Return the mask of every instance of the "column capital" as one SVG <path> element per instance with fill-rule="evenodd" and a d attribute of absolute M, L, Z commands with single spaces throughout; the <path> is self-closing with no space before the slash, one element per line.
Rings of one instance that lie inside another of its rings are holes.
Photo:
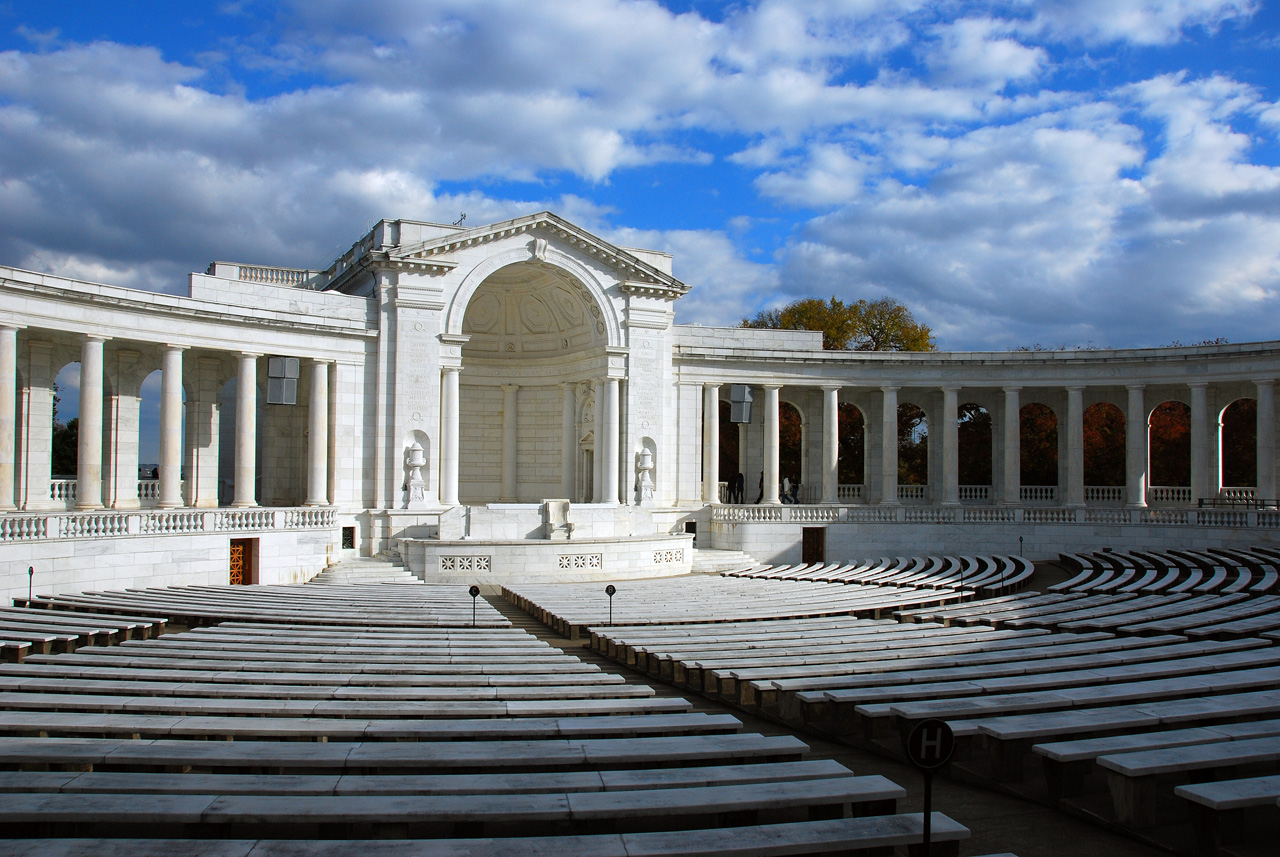
<path fill-rule="evenodd" d="M 1077 385 L 1066 385 L 1065 389 L 1070 392 L 1081 392 L 1085 389 L 1085 385 L 1075 384 Z"/>
<path fill-rule="evenodd" d="M 766 390 L 779 390 L 786 385 L 780 384 L 770 383 L 761 384 L 761 387 Z"/>
<path fill-rule="evenodd" d="M 901 385 L 881 385 L 880 387 L 881 391 L 888 393 L 891 392 L 896 392 L 901 389 Z"/>
<path fill-rule="evenodd" d="M 0 321 L 0 331 L 15 331 L 26 329 L 27 325 L 20 324 L 10 321 Z"/>
<path fill-rule="evenodd" d="M 240 360 L 247 359 L 256 359 L 263 356 L 263 353 L 259 352 L 243 351 L 238 351 L 234 352 Z"/>
<path fill-rule="evenodd" d="M 824 392 L 837 391 L 844 389 L 845 385 L 841 384 L 823 384 L 819 386 Z"/>
<path fill-rule="evenodd" d="M 441 368 L 443 373 L 448 374 L 452 373 L 456 374 L 460 372 L 461 368 L 460 366 L 448 365 L 443 365 Z M 564 385 L 562 382 L 562 386 Z"/>
<path fill-rule="evenodd" d="M 112 338 L 101 334 L 85 334 L 84 337 L 85 341 L 89 343 L 104 343 Z"/>
<path fill-rule="evenodd" d="M 945 393 L 958 393 L 962 386 L 960 385 L 944 385 L 939 388 Z"/>
<path fill-rule="evenodd" d="M 1207 388 L 1209 382 L 1205 381 L 1194 381 L 1190 382 L 1187 382 L 1187 386 L 1192 389 L 1203 389 Z"/>
<path fill-rule="evenodd" d="M 1274 386 L 1277 380 L 1273 378 L 1268 378 L 1266 379 L 1258 379 L 1253 382 L 1257 387 L 1263 387 Z"/>
<path fill-rule="evenodd" d="M 1003 386 L 1002 389 L 1005 393 L 1017 393 L 1024 389 L 1020 386 Z"/>
<path fill-rule="evenodd" d="M 519 384 L 502 384 L 501 389 L 505 392 L 512 392 L 517 391 L 521 388 Z"/>
<path fill-rule="evenodd" d="M 1145 384 L 1138 383 L 1140 384 L 1129 384 L 1125 385 L 1126 390 L 1133 392 L 1141 392 L 1145 390 Z"/>
<path fill-rule="evenodd" d="M 172 343 L 164 343 L 162 347 L 167 351 L 183 351 L 187 350 L 192 346 Z"/>
<path fill-rule="evenodd" d="M 307 358 L 310 365 L 315 366 L 326 365 L 324 366 L 330 365 L 334 362 L 332 359 L 324 358 L 316 358 Z"/>

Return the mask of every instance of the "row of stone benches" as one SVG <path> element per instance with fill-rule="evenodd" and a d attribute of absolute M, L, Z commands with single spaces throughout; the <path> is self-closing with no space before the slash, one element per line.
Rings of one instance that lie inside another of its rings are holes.
<path fill-rule="evenodd" d="M 1034 572 L 1034 564 L 1020 556 L 1004 555 L 979 555 L 975 556 L 938 556 L 890 557 L 842 563 L 823 563 L 780 566 L 761 566 L 743 570 L 724 572 L 724 576 L 871 585 L 886 585 L 933 589 L 954 589 L 961 592 L 972 592 L 979 596 L 998 595 L 1019 590 L 1029 583 Z"/>
<path fill-rule="evenodd" d="M 633 581 L 620 584 L 611 600 L 599 584 L 555 584 L 503 586 L 502 595 L 567 638 L 578 639 L 592 626 L 614 624 L 672 624 L 766 620 L 781 617 L 815 617 L 849 615 L 878 617 L 903 609 L 957 602 L 961 593 L 951 589 L 932 590 L 898 586 L 848 585 L 803 581 L 769 580 L 695 575 L 685 578 Z"/>
<path fill-rule="evenodd" d="M 974 773 L 1008 784 L 1022 784 L 1034 758 L 1046 766 L 1042 790 L 1064 800 L 1084 800 L 1082 807 L 1166 844 L 1179 831 L 1150 827 L 1190 816 L 1186 800 L 1197 800 L 1201 819 L 1199 840 L 1207 850 L 1235 825 L 1213 821 L 1216 806 L 1261 809 L 1277 830 L 1274 775 L 1280 771 L 1280 738 L 1273 733 L 1280 708 L 1280 651 L 1263 638 L 1193 639 L 1177 635 L 1116 637 L 1100 631 L 1050 632 L 1035 622 L 919 624 L 866 623 L 862 646 L 855 645 L 859 625 L 778 620 L 751 624 L 590 629 L 594 648 L 660 678 L 805 727 L 896 753 L 904 725 L 929 717 L 946 718 L 957 732 L 962 763 Z M 1071 605 L 1081 616 L 1142 607 L 1138 595 L 1055 594 L 1040 602 L 1065 614 Z M 1034 613 L 1035 602 L 1014 596 L 907 616 L 919 621 L 952 611 L 981 615 Z M 1071 793 L 1078 770 L 1056 765 L 1052 753 L 1087 752 L 1090 740 L 1097 759 L 1092 791 Z M 1248 775 L 1248 781 L 1214 786 L 1190 782 L 1211 770 L 1225 779 Z M 1157 596 L 1187 603 L 1183 615 L 1210 609 L 1201 596 Z M 1060 742 L 1086 741 L 1072 752 Z M 1180 734 L 1160 736 L 1173 723 Z"/>
<path fill-rule="evenodd" d="M 831 761 L 807 761 L 807 745 L 792 737 L 744 733 L 733 716 L 696 713 L 683 697 L 658 697 L 648 685 L 627 682 L 515 628 L 435 628 L 431 608 L 396 607 L 423 620 L 392 626 L 356 608 L 368 587 L 350 588 L 351 609 L 321 626 L 305 603 L 302 623 L 295 622 L 295 605 L 266 590 L 260 602 L 236 592 L 229 607 L 199 592 L 174 615 L 233 613 L 240 620 L 65 654 L 35 655 L 0 671 L 0 837 L 49 837 L 5 840 L 5 854 L 220 854 L 239 843 L 269 854 L 287 853 L 279 837 L 293 838 L 294 852 L 323 853 L 328 840 L 342 844 L 341 854 L 530 854 L 687 853 L 858 853 L 920 842 L 922 819 L 895 812 L 903 789 L 880 777 L 862 777 Z M 967 830 L 943 816 L 934 816 L 934 838 L 953 856 Z M 343 841 L 355 837 L 408 837 L 391 845 Z M 150 604 L 185 597 L 165 589 Z"/>
<path fill-rule="evenodd" d="M 82 646 L 107 646 L 131 639 L 143 639 L 163 634 L 167 620 L 159 617 L 122 615 L 105 616 L 91 612 L 63 611 L 53 614 L 46 610 L 23 607 L 0 607 L 0 654 L 5 662 L 18 663 L 29 655 L 73 651 Z"/>
<path fill-rule="evenodd" d="M 1280 551 L 1259 547 L 1251 549 L 1228 549 L 1148 551 L 1103 551 L 1059 555 L 1061 563 L 1074 572 L 1074 576 L 1048 588 L 1053 591 L 1206 593 L 1210 592 L 1259 594 L 1275 590 L 1280 580 Z"/>
<path fill-rule="evenodd" d="M 475 625 L 482 627 L 505 627 L 510 623 L 487 602 L 470 598 L 467 586 L 443 585 L 404 587 L 393 585 L 360 586 L 361 597 L 355 600 L 327 587 L 282 586 L 198 586 L 82 593 L 77 595 L 43 595 L 29 599 L 15 598 L 15 605 L 52 610 L 71 610 L 104 614 L 160 614 L 172 624 L 193 627 L 228 621 L 285 621 L 297 625 L 321 625 L 357 621 L 369 627 L 472 627 L 475 606 Z"/>
<path fill-rule="evenodd" d="M 1242 593 L 1225 595 L 1167 594 L 1068 592 L 1030 592 L 963 604 L 899 612 L 896 617 L 907 622 L 925 621 L 954 626 L 990 625 L 994 627 L 1025 628 L 1035 627 L 1078 632 L 1102 630 L 1123 634 L 1153 635 L 1169 633 L 1185 634 L 1191 638 L 1226 639 L 1253 636 L 1280 628 L 1280 596 L 1268 595 L 1250 597 Z"/>

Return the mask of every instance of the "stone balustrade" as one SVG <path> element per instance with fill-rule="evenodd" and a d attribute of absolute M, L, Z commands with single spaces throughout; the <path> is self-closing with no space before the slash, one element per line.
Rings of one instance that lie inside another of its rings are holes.
<path fill-rule="evenodd" d="M 55 512 L 44 514 L 19 513 L 0 516 L 0 542 L 30 541 L 217 532 L 255 532 L 281 530 L 329 530 L 336 526 L 336 510 L 329 508 L 285 508 L 222 509 L 202 511 L 186 510 L 154 510 L 89 512 L 85 513 Z"/>

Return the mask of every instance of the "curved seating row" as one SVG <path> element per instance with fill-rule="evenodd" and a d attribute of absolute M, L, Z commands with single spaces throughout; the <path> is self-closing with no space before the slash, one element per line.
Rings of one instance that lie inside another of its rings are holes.
<path fill-rule="evenodd" d="M 835 583 L 694 575 L 683 577 L 618 582 L 614 597 L 606 595 L 604 583 L 512 585 L 503 587 L 503 596 L 568 638 L 577 640 L 591 626 L 614 624 L 676 624 L 762 620 L 783 617 L 797 618 L 847 615 L 878 617 L 902 609 L 957 602 L 961 593 L 950 588 L 928 589 L 891 585 L 848 585 Z"/>
<path fill-rule="evenodd" d="M 1280 818 L 1276 777 L 1280 774 L 1280 646 L 1280 634 L 1219 633 L 1225 627 L 1278 612 L 1280 598 L 1246 592 L 1153 594 L 1090 590 L 1017 594 L 898 612 L 899 622 L 847 616 L 791 617 L 735 622 L 591 626 L 592 648 L 650 675 L 749 711 L 900 756 L 900 738 L 909 723 L 934 716 L 949 721 L 958 738 L 957 763 L 970 773 L 1045 800 L 1059 801 L 1162 845 L 1197 842 L 1206 856 L 1230 835 L 1271 843 Z M 1245 807 L 1266 817 L 1261 828 L 1243 827 L 1216 816 Z"/>
<path fill-rule="evenodd" d="M 1280 580 L 1280 552 L 1265 548 L 1227 549 L 1144 551 L 1101 551 L 1060 555 L 1061 563 L 1073 571 L 1074 577 L 1049 587 L 1051 591 L 1067 592 L 1216 593 L 1244 593 L 1252 595 L 1276 591 Z"/>
<path fill-rule="evenodd" d="M 999 595 L 1016 591 L 1028 585 L 1034 572 L 1034 565 L 1023 557 L 1011 555 L 967 555 L 953 556 L 885 557 L 846 563 L 825 563 L 782 566 L 762 566 L 734 572 L 726 572 L 724 576 L 870 585 L 886 585 L 933 589 L 954 589 L 980 596 Z"/>
<path fill-rule="evenodd" d="M 127 855 L 157 853 L 210 857 L 238 854 L 562 854 L 875 853 L 921 841 L 923 816 L 896 812 L 905 790 L 881 776 L 860 776 L 834 761 L 808 758 L 808 746 L 794 737 L 747 733 L 733 715 L 695 712 L 689 701 L 622 678 L 514 627 L 483 600 L 476 612 L 491 627 L 470 627 L 470 600 L 464 587 L 395 587 L 396 598 L 382 598 L 374 586 L 332 587 L 204 587 L 101 594 L 47 604 L 42 613 L 65 609 L 114 611 L 144 605 L 186 628 L 157 637 L 27 657 L 22 663 L 0 665 L 0 849 L 10 855 Z M 955 855 L 966 828 L 937 813 L 930 822 L 943 853 Z"/>

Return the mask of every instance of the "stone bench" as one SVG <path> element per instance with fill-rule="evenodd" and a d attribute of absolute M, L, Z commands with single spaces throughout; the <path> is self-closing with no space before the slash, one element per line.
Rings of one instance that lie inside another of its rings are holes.
<path fill-rule="evenodd" d="M 274 775 L 218 773 L 210 774 L 197 773 L 0 771 L 0 793 L 135 794 L 225 794 L 334 795 L 338 796 L 524 794 L 672 789 L 700 786 L 765 783 L 851 776 L 853 772 L 833 760 L 805 760 L 790 762 L 588 771 L 408 775 L 314 774 Z"/>
<path fill-rule="evenodd" d="M 756 734 L 688 735 L 684 736 L 516 741 L 372 742 L 200 741 L 164 740 L 0 738 L 0 770 L 41 763 L 79 770 L 109 769 L 138 770 L 267 770 L 279 773 L 306 773 L 318 770 L 412 773 L 508 770 L 587 769 L 604 766 L 625 767 L 763 761 L 797 761 L 807 754 L 807 745 L 791 736 L 763 736 Z"/>
<path fill-rule="evenodd" d="M 1187 783 L 1197 771 L 1211 770 L 1217 775 L 1249 774 L 1260 768 L 1265 773 L 1273 772 L 1280 759 L 1280 736 L 1266 737 L 1133 752 L 1098 757 L 1095 764 L 1106 773 L 1114 816 L 1120 824 L 1139 829 L 1165 823 L 1178 817 L 1180 808 L 1172 787 Z"/>
<path fill-rule="evenodd" d="M 38 694 L 18 692 L 0 692 L 0 710 L 155 713 L 184 716 L 229 715 L 268 717 L 454 718 L 499 717 L 567 717 L 614 714 L 678 713 L 691 710 L 692 704 L 685 699 L 668 697 L 619 697 L 598 699 L 456 700 L 428 701 L 323 700 L 260 698 L 164 697 L 100 694 Z"/>
<path fill-rule="evenodd" d="M 27 657 L 33 645 L 32 641 L 0 639 L 0 655 L 5 663 L 20 663 Z"/>
<path fill-rule="evenodd" d="M 674 817 L 699 825 L 716 824 L 723 813 L 748 824 L 892 814 L 905 790 L 880 776 L 845 776 L 828 778 L 616 791 L 436 795 L 406 794 L 281 795 L 158 794 L 141 801 L 133 793 L 8 793 L 0 806 L 0 835 L 42 828 L 61 835 L 129 833 L 132 826 L 145 824 L 151 836 L 182 835 L 194 824 L 219 835 L 242 836 L 295 830 L 303 836 L 324 832 L 340 836 L 395 833 L 408 828 L 428 829 L 439 835 L 550 833 L 571 824 L 622 831 L 651 829 L 655 822 L 669 827 Z"/>
<path fill-rule="evenodd" d="M 248 857 L 251 851 L 255 857 L 297 857 L 299 846 L 312 857 L 343 857 L 355 853 L 367 857 L 472 857 L 480 853 L 494 857 L 526 857 L 543 854 L 561 857 L 717 857 L 724 854 L 768 855 L 831 853 L 872 855 L 901 847 L 916 855 L 923 831 L 922 813 L 692 830 L 498 839 L 366 840 L 224 840 L 216 841 L 113 839 L 14 839 L 5 842 L 10 857 L 134 857 L 151 849 L 175 857 Z M 931 814 L 933 853 L 939 857 L 955 857 L 959 842 L 969 837 L 969 830 L 941 813 Z"/>
<path fill-rule="evenodd" d="M 1274 736 L 1280 735 L 1280 720 L 1271 719 L 1239 723 L 1131 733 L 1037 744 L 1031 748 L 1033 753 L 1043 758 L 1050 798 L 1055 800 L 1082 794 L 1097 759 L 1102 756 Z"/>
<path fill-rule="evenodd" d="M 1204 857 L 1217 857 L 1224 845 L 1276 843 L 1280 834 L 1280 811 L 1276 808 L 1280 797 L 1280 775 L 1176 786 L 1174 794 L 1190 803 L 1197 833 L 1197 852 Z"/>

